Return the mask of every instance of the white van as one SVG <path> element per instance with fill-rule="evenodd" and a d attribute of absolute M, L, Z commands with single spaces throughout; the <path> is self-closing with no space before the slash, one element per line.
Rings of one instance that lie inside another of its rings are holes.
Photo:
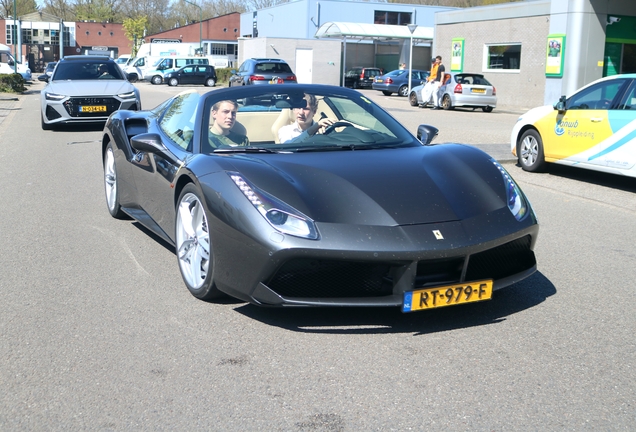
<path fill-rule="evenodd" d="M 155 69 L 155 67 L 162 58 L 160 57 L 155 57 L 145 56 L 143 57 L 136 57 L 129 61 L 124 68 L 124 72 L 131 74 L 136 74 L 139 80 L 142 80 L 144 75 L 144 71 L 148 69 Z"/>
<path fill-rule="evenodd" d="M 16 70 L 14 57 L 11 53 L 10 49 L 7 45 L 0 44 L 0 74 L 13 74 Z M 32 78 L 32 74 L 30 70 L 27 65 L 18 62 L 17 67 L 17 71 L 26 81 L 30 81 Z"/>
<path fill-rule="evenodd" d="M 164 74 L 175 71 L 187 65 L 193 64 L 198 65 L 208 65 L 209 63 L 208 59 L 204 57 L 183 57 L 175 56 L 173 57 L 168 57 L 164 58 L 157 64 L 156 68 L 144 71 L 144 79 L 151 82 L 153 84 L 162 84 Z"/>

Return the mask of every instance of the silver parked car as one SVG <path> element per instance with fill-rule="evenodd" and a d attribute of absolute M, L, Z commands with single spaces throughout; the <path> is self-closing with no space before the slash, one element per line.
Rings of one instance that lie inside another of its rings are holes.
<path fill-rule="evenodd" d="M 440 90 L 442 94 L 440 98 L 441 102 L 441 107 L 446 110 L 453 109 L 456 107 L 476 108 L 480 108 L 485 112 L 490 112 L 495 108 L 497 103 L 496 90 L 494 86 L 480 74 L 468 73 L 450 73 Z M 429 101 L 424 101 L 422 96 L 424 85 L 413 88 L 409 96 L 409 101 L 412 106 L 425 106 Z"/>
<path fill-rule="evenodd" d="M 128 81 L 127 76 L 111 58 L 104 56 L 82 56 L 68 56 L 59 61 L 51 77 L 41 92 L 41 125 L 43 130 L 48 130 L 59 124 L 72 123 L 105 122 L 112 113 L 120 109 L 129 110 L 141 110 L 140 91 Z"/>

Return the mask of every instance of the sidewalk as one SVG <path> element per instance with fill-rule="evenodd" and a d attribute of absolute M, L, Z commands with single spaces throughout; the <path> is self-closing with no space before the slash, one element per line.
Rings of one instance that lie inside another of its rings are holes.
<path fill-rule="evenodd" d="M 0 93 L 0 127 L 1 127 L 5 119 L 19 108 L 19 106 L 21 103 L 21 98 L 26 97 L 23 95 L 19 95 L 7 93 Z"/>

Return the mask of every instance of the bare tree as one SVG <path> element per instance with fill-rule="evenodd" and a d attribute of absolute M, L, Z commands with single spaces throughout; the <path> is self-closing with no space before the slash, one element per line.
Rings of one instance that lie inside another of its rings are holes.
<path fill-rule="evenodd" d="M 19 17 L 26 14 L 35 12 L 39 9 L 35 0 L 16 0 L 16 16 Z M 0 0 L 0 16 L 4 18 L 13 17 L 14 13 L 14 0 Z"/>

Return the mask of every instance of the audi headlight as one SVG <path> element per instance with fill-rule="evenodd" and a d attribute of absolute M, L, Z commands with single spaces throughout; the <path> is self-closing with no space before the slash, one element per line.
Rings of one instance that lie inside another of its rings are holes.
<path fill-rule="evenodd" d="M 136 97 L 135 92 L 133 91 L 129 92 L 116 95 L 120 98 L 125 99 L 132 99 Z"/>
<path fill-rule="evenodd" d="M 529 206 L 523 194 L 516 183 L 502 165 L 493 159 L 490 159 L 493 164 L 498 168 L 502 175 L 506 186 L 507 202 L 507 206 L 515 218 L 519 221 L 525 218 L 528 213 Z"/>
<path fill-rule="evenodd" d="M 299 237 L 315 240 L 319 237 L 314 221 L 297 210 L 271 195 L 248 182 L 242 175 L 236 172 L 228 172 L 229 176 L 245 196 L 273 228 L 283 233 Z"/>
<path fill-rule="evenodd" d="M 48 100 L 55 101 L 59 101 L 63 100 L 67 96 L 53 93 L 45 92 L 45 99 Z"/>

